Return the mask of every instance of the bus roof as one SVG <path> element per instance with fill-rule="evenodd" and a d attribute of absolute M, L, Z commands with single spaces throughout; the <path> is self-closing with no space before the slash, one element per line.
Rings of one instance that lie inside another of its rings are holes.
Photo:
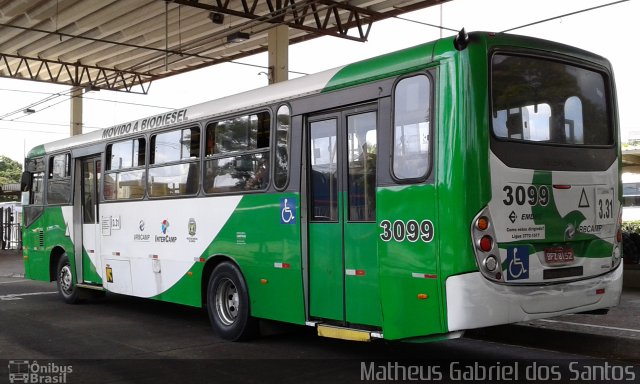
<path fill-rule="evenodd" d="M 37 146 L 28 153 L 27 158 L 33 158 L 49 153 L 98 142 L 106 139 L 137 134 L 186 122 L 221 116 L 237 111 L 250 109 L 285 101 L 290 99 L 339 89 L 392 76 L 419 68 L 432 61 L 433 46 L 437 42 L 431 42 L 368 59 L 359 62 L 248 91 L 195 105 L 144 118 Z"/>
<path fill-rule="evenodd" d="M 45 154 L 99 142 L 105 140 L 132 135 L 193 121 L 218 117 L 238 111 L 258 108 L 295 98 L 344 88 L 417 70 L 436 59 L 436 44 L 441 41 L 454 39 L 450 37 L 367 59 L 351 64 L 233 95 L 195 105 L 148 117 L 41 145 L 35 147 L 28 153 L 27 158 L 39 157 Z M 608 63 L 604 58 L 585 51 L 558 43 L 530 37 L 499 33 L 475 32 L 470 34 L 477 38 L 485 39 L 490 36 L 497 44 L 506 44 L 517 43 L 522 46 L 543 47 L 548 50 L 565 52 L 593 60 Z M 447 53 L 454 50 L 453 44 L 449 43 L 443 47 Z"/>
<path fill-rule="evenodd" d="M 35 147 L 28 153 L 27 158 L 37 157 L 52 152 L 92 143 L 111 138 L 144 132 L 148 130 L 170 126 L 191 120 L 195 121 L 208 117 L 213 117 L 252 107 L 256 108 L 290 98 L 321 92 L 322 84 L 326 84 L 332 76 L 342 68 L 337 68 L 331 70 L 275 84 L 191 106 L 105 128 L 84 134 L 63 139 Z"/>

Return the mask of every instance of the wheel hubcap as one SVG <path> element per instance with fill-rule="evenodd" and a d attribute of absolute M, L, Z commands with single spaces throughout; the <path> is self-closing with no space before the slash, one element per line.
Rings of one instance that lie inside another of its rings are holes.
<path fill-rule="evenodd" d="M 234 323 L 238 315 L 239 305 L 239 297 L 236 285 L 230 279 L 224 278 L 219 284 L 215 294 L 215 306 L 218 317 L 224 325 L 230 325 Z"/>
<path fill-rule="evenodd" d="M 72 290 L 72 278 L 71 271 L 69 265 L 66 265 L 61 268 L 59 275 L 59 278 L 60 286 L 64 294 L 70 294 Z"/>

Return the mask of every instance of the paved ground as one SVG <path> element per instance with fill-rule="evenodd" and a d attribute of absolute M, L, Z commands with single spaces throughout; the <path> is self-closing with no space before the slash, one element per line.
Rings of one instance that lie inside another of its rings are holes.
<path fill-rule="evenodd" d="M 21 250 L 0 250 L 0 277 L 24 277 L 24 269 Z"/>
<path fill-rule="evenodd" d="M 21 255 L 16 252 L 0 252 L 0 383 L 8 382 L 9 368 L 16 370 L 22 360 L 56 371 L 70 365 L 73 371 L 65 377 L 67 383 L 201 383 L 235 382 L 266 383 L 349 383 L 363 380 L 372 364 L 376 364 L 375 372 L 387 379 L 394 378 L 387 374 L 404 370 L 384 365 L 400 362 L 402 368 L 414 363 L 422 369 L 423 379 L 433 372 L 432 382 L 465 382 L 453 376 L 456 362 L 466 367 L 477 363 L 484 367 L 520 365 L 519 370 L 537 365 L 538 374 L 557 371 L 564 382 L 599 383 L 609 381 L 603 375 L 586 380 L 582 373 L 593 376 L 587 367 L 591 364 L 606 370 L 616 369 L 624 375 L 632 368 L 636 383 L 640 375 L 640 290 L 625 290 L 621 304 L 605 316 L 571 315 L 548 320 L 469 331 L 464 338 L 439 343 L 419 344 L 386 342 L 358 343 L 316 337 L 312 328 L 267 324 L 269 329 L 265 336 L 247 343 L 230 343 L 217 338 L 211 330 L 203 310 L 160 302 L 116 295 L 75 305 L 66 305 L 57 297 L 55 283 L 36 282 L 15 277 L 21 275 Z M 506 382 L 484 378 L 477 372 L 471 376 L 478 382 Z M 524 382 L 523 371 L 516 382 Z M 551 378 L 537 382 L 558 382 Z"/>

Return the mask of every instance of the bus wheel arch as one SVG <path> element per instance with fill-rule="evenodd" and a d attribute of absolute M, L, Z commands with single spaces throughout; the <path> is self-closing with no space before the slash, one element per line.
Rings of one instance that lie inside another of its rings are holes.
<path fill-rule="evenodd" d="M 223 256 L 213 257 L 205 266 L 205 270 L 203 274 L 203 285 L 207 282 L 203 298 L 212 327 L 217 335 L 227 340 L 234 341 L 246 340 L 258 335 L 258 321 L 251 316 L 249 293 L 246 281 L 237 264 L 230 258 Z"/>
<path fill-rule="evenodd" d="M 57 246 L 52 249 L 50 256 L 49 270 L 50 272 L 50 281 L 56 281 L 58 274 L 58 265 L 63 255 L 66 255 L 66 251 L 60 246 Z"/>

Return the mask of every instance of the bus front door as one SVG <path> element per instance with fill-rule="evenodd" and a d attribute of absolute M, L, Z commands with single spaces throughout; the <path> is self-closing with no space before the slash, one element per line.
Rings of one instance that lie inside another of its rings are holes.
<path fill-rule="evenodd" d="M 377 236 L 375 203 L 376 187 L 377 143 L 377 118 L 375 104 L 352 109 L 310 117 L 307 124 L 308 199 L 309 301 L 310 318 L 336 321 L 345 325 L 357 325 L 380 326 L 382 322 L 378 285 L 378 265 L 376 243 Z"/>
<path fill-rule="evenodd" d="M 80 202 L 79 211 L 79 215 L 81 224 L 82 264 L 81 269 L 82 281 L 86 283 L 98 284 L 102 284 L 102 279 L 98 271 L 101 271 L 100 250 L 100 226 L 98 218 L 99 208 L 99 197 L 98 188 L 101 175 L 101 161 L 99 157 L 89 157 L 80 160 L 81 184 L 76 193 L 80 194 L 75 201 Z"/>

